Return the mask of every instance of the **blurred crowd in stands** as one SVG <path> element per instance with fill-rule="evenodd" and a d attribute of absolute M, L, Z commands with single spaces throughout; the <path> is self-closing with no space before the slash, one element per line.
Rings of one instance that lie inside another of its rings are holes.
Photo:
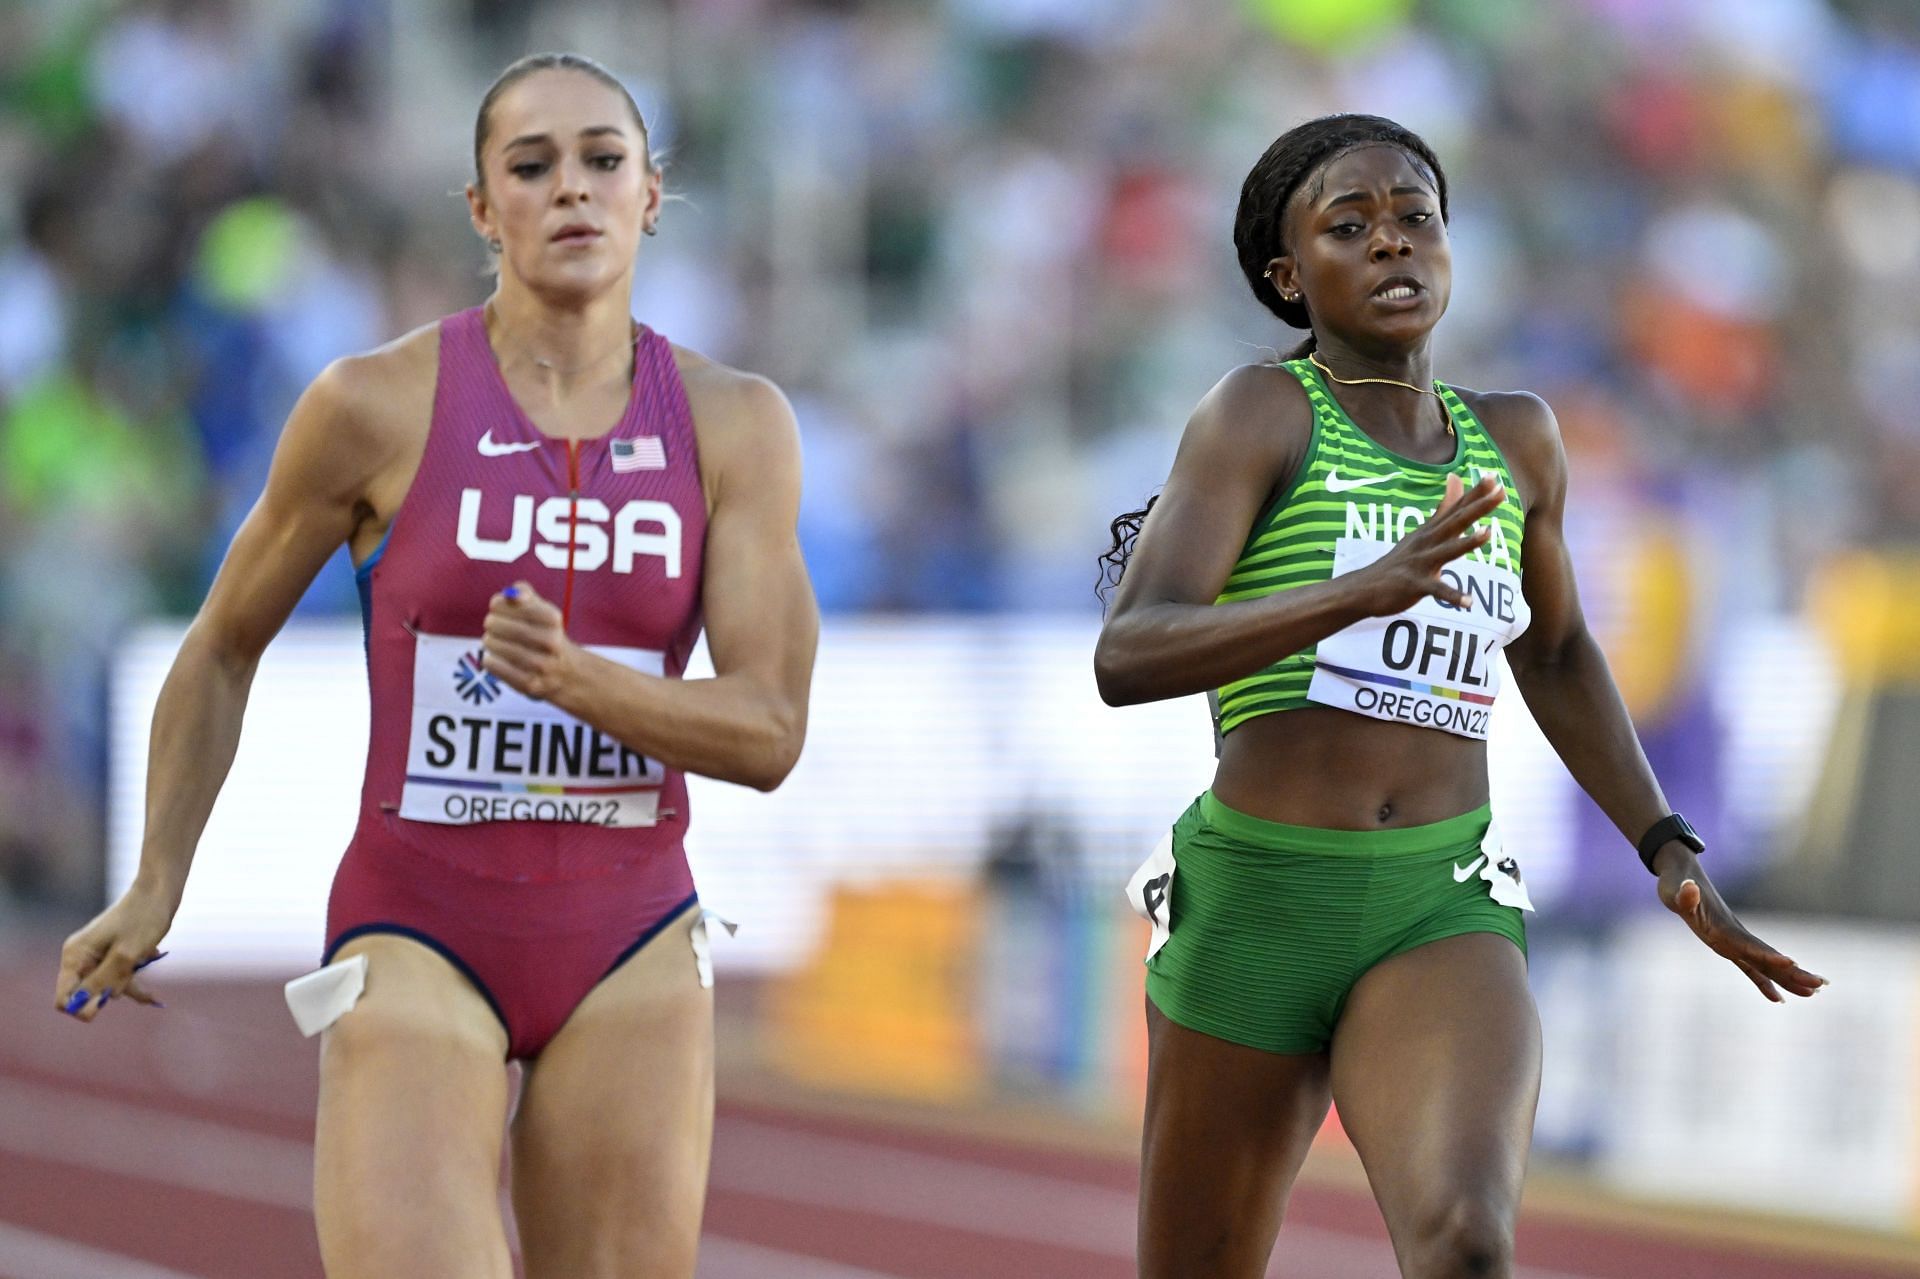
<path fill-rule="evenodd" d="M 1574 459 L 1575 548 L 1595 575 L 1596 619 L 1637 617 L 1633 583 L 1606 587 L 1612 549 L 1656 534 L 1681 562 L 1693 652 L 1744 616 L 1792 611 L 1836 551 L 1920 539 L 1920 10 L 1904 0 L 684 0 L 9 0 L 0 6 L 0 899 L 82 901 L 97 891 L 109 659 L 126 628 L 154 615 L 190 615 L 259 488 L 285 412 L 324 364 L 481 300 L 490 284 L 459 191 L 470 175 L 472 112 L 493 73 L 523 51 L 576 47 L 620 73 L 649 115 L 675 200 L 636 273 L 635 313 L 677 341 L 780 380 L 799 410 L 808 468 L 802 540 L 828 611 L 1095 611 L 1094 564 L 1110 519 L 1162 481 L 1184 416 L 1220 373 L 1298 340 L 1251 301 L 1230 245 L 1239 182 L 1273 136 L 1307 116 L 1350 108 L 1392 116 L 1427 135 L 1450 171 L 1457 284 L 1435 363 L 1443 380 L 1536 390 L 1554 403 Z M 354 597 L 343 553 L 301 607 L 311 615 L 350 613 Z"/>

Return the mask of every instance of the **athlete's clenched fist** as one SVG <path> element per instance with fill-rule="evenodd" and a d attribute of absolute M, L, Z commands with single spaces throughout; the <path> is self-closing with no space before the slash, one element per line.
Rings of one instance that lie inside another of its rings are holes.
<path fill-rule="evenodd" d="M 565 634 L 561 611 L 522 580 L 492 596 L 483 631 L 483 667 L 523 695 L 545 701 L 563 686 L 579 650 Z"/>

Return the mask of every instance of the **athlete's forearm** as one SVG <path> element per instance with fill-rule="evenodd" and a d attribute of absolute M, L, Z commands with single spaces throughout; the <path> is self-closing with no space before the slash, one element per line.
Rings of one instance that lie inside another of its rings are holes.
<path fill-rule="evenodd" d="M 1565 644 L 1552 660 L 1512 664 L 1516 680 L 1539 727 L 1577 782 L 1629 841 L 1636 841 L 1653 824 L 1670 811 L 1598 643 L 1584 629 Z"/>
<path fill-rule="evenodd" d="M 197 627 L 190 629 L 160 691 L 150 731 L 144 836 L 135 886 L 157 895 L 177 909 L 198 841 L 234 758 L 257 659 L 221 653 Z"/>
<path fill-rule="evenodd" d="M 673 768 L 770 791 L 784 779 L 798 759 L 805 732 L 805 706 L 768 687 L 764 680 L 742 673 L 693 680 L 673 679 L 638 672 L 577 647 L 551 703 L 633 750 Z"/>
<path fill-rule="evenodd" d="M 1096 678 L 1103 700 L 1116 707 L 1200 693 L 1249 676 L 1372 614 L 1374 610 L 1364 581 L 1348 575 L 1250 600 L 1211 605 L 1166 602 L 1136 606 L 1107 620 L 1094 653 Z"/>

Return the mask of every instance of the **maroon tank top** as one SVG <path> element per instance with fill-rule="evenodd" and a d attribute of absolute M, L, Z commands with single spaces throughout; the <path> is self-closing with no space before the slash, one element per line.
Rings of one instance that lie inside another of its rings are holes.
<path fill-rule="evenodd" d="M 569 638 L 616 662 L 656 676 L 679 678 L 699 631 L 706 511 L 691 413 L 669 342 L 643 326 L 635 342 L 632 394 L 620 422 L 602 438 L 573 442 L 544 436 L 512 399 L 488 342 L 482 311 L 475 308 L 442 321 L 434 410 L 420 467 L 381 545 L 359 570 L 372 702 L 370 741 L 355 848 L 370 853 L 409 851 L 478 875 L 527 882 L 576 879 L 658 855 L 678 858 L 688 819 L 685 778 L 543 702 L 525 698 L 482 669 L 480 635 L 491 595 L 521 578 L 564 610 Z"/>

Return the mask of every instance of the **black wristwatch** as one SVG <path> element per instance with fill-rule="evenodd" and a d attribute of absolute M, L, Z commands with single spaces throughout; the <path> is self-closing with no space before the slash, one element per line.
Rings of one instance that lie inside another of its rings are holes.
<path fill-rule="evenodd" d="M 1675 812 L 1655 823 L 1641 838 L 1637 847 L 1640 858 L 1650 873 L 1656 873 L 1652 861 L 1658 851 L 1669 842 L 1677 840 L 1697 854 L 1705 852 L 1705 843 L 1684 816 Z"/>

